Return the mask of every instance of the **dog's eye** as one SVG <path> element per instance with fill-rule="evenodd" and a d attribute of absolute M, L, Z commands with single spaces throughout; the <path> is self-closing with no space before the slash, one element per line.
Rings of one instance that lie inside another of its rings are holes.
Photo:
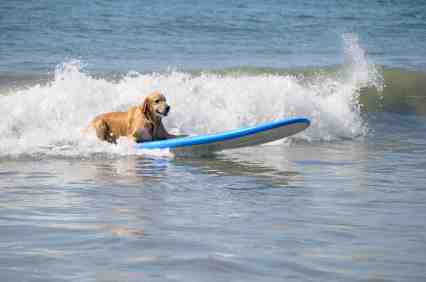
<path fill-rule="evenodd" d="M 158 100 L 156 100 L 153 102 L 157 104 L 161 101 L 157 99 Z"/>

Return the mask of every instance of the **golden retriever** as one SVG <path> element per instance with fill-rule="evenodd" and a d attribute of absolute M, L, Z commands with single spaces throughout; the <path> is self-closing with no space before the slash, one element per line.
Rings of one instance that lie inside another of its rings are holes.
<path fill-rule="evenodd" d="M 126 136 L 136 142 L 140 142 L 173 138 L 178 137 L 168 133 L 164 127 L 162 120 L 163 117 L 167 116 L 170 110 L 170 106 L 167 104 L 165 96 L 159 92 L 153 92 L 146 97 L 142 105 L 134 106 L 130 108 L 127 112 L 112 112 L 99 115 L 94 118 L 89 127 L 95 129 L 97 137 L 101 140 L 116 144 L 117 139 L 122 136 Z"/>

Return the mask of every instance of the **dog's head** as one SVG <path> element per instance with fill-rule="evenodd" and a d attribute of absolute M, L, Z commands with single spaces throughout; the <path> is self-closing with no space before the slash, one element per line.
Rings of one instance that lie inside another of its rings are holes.
<path fill-rule="evenodd" d="M 167 104 L 165 96 L 159 92 L 153 92 L 146 97 L 143 103 L 142 110 L 146 117 L 150 119 L 160 119 L 163 117 L 167 116 L 170 110 L 170 106 Z"/>

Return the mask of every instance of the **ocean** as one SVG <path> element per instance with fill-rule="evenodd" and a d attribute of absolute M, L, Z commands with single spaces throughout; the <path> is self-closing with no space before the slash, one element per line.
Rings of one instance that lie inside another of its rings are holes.
<path fill-rule="evenodd" d="M 50 1 L 6 1 L 0 2 L 0 281 L 400 281 L 426 281 L 426 1 L 369 1 L 307 0 L 293 2 L 275 1 Z M 172 109 L 164 123 L 170 132 L 194 135 L 218 132 L 294 116 L 305 116 L 311 120 L 310 128 L 289 138 L 268 144 L 203 156 L 177 155 L 167 150 L 140 152 L 124 138 L 116 145 L 99 142 L 94 136 L 82 134 L 83 130 L 98 113 L 123 110 L 142 101 L 144 95 L 156 90 L 164 92 Z"/>

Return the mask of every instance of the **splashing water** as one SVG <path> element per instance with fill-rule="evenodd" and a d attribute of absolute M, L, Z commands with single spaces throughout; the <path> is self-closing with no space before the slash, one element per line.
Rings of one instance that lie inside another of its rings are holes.
<path fill-rule="evenodd" d="M 7 113 L 0 124 L 0 157 L 38 156 L 43 155 L 84 157 L 97 154 L 114 155 L 127 155 L 136 153 L 131 143 L 122 138 L 117 146 L 97 141 L 95 137 L 82 134 L 81 130 L 99 113 L 113 111 L 123 111 L 132 105 L 141 103 L 144 95 L 155 90 L 165 93 L 172 108 L 171 114 L 165 120 L 165 124 L 169 131 L 191 134 L 199 134 L 217 132 L 251 125 L 280 118 L 295 116 L 306 116 L 312 120 L 311 128 L 292 138 L 310 141 L 327 141 L 345 138 L 354 138 L 365 135 L 367 127 L 361 116 L 358 102 L 359 90 L 363 87 L 370 86 L 382 88 L 382 80 L 374 65 L 370 64 L 355 35 L 345 35 L 343 39 L 346 62 L 343 69 L 334 75 L 318 75 L 309 80 L 291 75 L 276 75 L 272 74 L 229 76 L 207 73 L 196 75 L 180 72 L 142 74 L 130 72 L 118 81 L 96 78 L 85 73 L 79 61 L 70 61 L 58 67 L 55 72 L 54 79 L 46 85 L 36 85 L 27 89 L 17 90 L 6 96 L 0 96 L 0 112 Z"/>

